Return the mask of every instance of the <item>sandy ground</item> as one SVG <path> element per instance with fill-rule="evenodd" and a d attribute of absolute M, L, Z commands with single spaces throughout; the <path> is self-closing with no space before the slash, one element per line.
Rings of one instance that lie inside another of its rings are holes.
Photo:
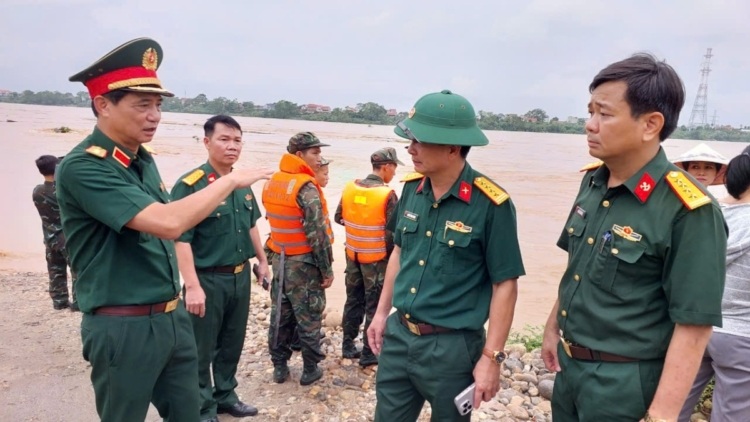
<path fill-rule="evenodd" d="M 33 161 L 41 154 L 63 155 L 92 131 L 94 120 L 89 109 L 0 104 L 0 196 L 4 200 L 0 222 L 0 303 L 6 311 L 0 315 L 0 414 L 20 420 L 61 421 L 96 420 L 87 366 L 80 356 L 79 315 L 53 311 L 46 289 L 44 250 L 39 218 L 31 200 L 31 191 L 41 180 Z M 470 152 L 469 161 L 473 167 L 487 174 L 511 194 L 517 209 L 520 240 L 527 273 L 521 280 L 514 327 L 543 323 L 554 301 L 559 277 L 563 272 L 566 256 L 554 246 L 582 175 L 576 170 L 591 161 L 582 135 L 488 132 L 491 144 Z M 261 165 L 275 167 L 289 137 L 300 130 L 313 131 L 330 146 L 323 153 L 331 160 L 331 183 L 325 191 L 333 212 L 345 182 L 369 174 L 369 153 L 384 146 L 401 146 L 391 127 L 249 118 L 240 118 L 246 143 L 238 167 Z M 152 146 L 158 151 L 157 160 L 163 180 L 169 189 L 180 175 L 206 160 L 205 150 L 199 140 L 202 136 L 202 124 L 208 116 L 165 113 Z M 343 282 L 344 256 L 341 240 L 335 244 L 335 282 L 328 292 L 329 310 L 341 310 L 345 297 Z M 696 141 L 670 141 L 664 143 L 668 156 L 674 157 L 695 145 Z M 711 146 L 729 157 L 741 151 L 745 144 L 714 142 Z M 66 134 L 54 133 L 52 128 L 68 126 L 74 131 Z M 405 151 L 397 147 L 402 162 L 411 163 Z M 336 238 L 344 239 L 343 227 L 335 225 Z M 398 169 L 397 178 L 411 171 L 408 165 Z M 262 236 L 268 233 L 268 226 L 262 220 L 259 226 Z M 400 192 L 399 183 L 391 182 L 396 191 Z M 720 187 L 713 193 L 722 195 Z"/>

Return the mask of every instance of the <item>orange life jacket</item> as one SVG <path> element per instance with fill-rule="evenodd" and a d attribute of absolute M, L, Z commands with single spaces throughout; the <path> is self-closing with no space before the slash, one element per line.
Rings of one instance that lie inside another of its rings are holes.
<path fill-rule="evenodd" d="M 360 263 L 371 263 L 379 261 L 385 258 L 387 254 L 385 235 L 387 201 L 392 189 L 386 186 L 365 187 L 359 185 L 355 182 L 349 182 L 344 188 L 342 195 L 342 217 L 344 221 L 346 233 L 346 254 L 350 259 Z"/>
<path fill-rule="evenodd" d="M 263 188 L 262 199 L 271 230 L 268 246 L 273 252 L 280 253 L 283 247 L 287 255 L 301 255 L 312 251 L 304 231 L 303 224 L 304 216 L 302 210 L 297 203 L 297 197 L 300 189 L 307 183 L 313 183 L 319 193 L 323 210 L 326 216 L 326 231 L 330 239 L 334 238 L 328 218 L 327 204 L 313 171 L 304 161 L 295 155 L 283 154 L 279 167 L 280 171 L 275 173 Z"/>

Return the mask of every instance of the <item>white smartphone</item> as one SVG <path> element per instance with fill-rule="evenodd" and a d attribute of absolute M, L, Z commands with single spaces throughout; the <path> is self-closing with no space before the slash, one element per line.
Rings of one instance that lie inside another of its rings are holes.
<path fill-rule="evenodd" d="M 465 415 L 469 413 L 473 410 L 473 402 L 475 390 L 475 383 L 473 383 L 455 397 L 454 402 L 460 415 Z"/>

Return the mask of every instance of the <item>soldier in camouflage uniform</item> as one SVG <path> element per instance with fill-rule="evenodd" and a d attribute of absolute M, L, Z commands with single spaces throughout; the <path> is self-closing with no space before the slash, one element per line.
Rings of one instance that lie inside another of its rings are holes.
<path fill-rule="evenodd" d="M 320 334 L 322 314 L 326 304 L 325 291 L 333 282 L 331 233 L 326 202 L 315 173 L 320 164 L 320 148 L 324 146 L 315 135 L 309 132 L 302 132 L 292 137 L 279 165 L 280 171 L 274 174 L 264 188 L 262 198 L 271 229 L 271 236 L 266 245 L 275 253 L 271 254 L 273 270 L 271 325 L 269 331 L 269 349 L 274 368 L 274 382 L 283 383 L 289 376 L 288 361 L 292 353 L 290 345 L 296 319 L 301 344 L 304 366 L 300 384 L 308 385 L 322 377 L 322 372 L 317 363 L 326 357 L 320 349 Z"/>
<path fill-rule="evenodd" d="M 72 279 L 71 291 L 73 300 L 69 302 L 69 295 L 67 283 L 67 269 L 70 265 L 60 218 L 60 213 L 56 194 L 55 175 L 55 169 L 59 161 L 57 157 L 50 155 L 43 155 L 36 160 L 37 167 L 44 178 L 44 183 L 36 186 L 33 191 L 32 198 L 42 220 L 42 227 L 46 249 L 46 256 L 49 278 L 49 293 L 52 299 L 54 310 L 60 310 L 70 307 L 77 311 L 74 288 L 77 275 L 71 271 Z"/>
<path fill-rule="evenodd" d="M 384 280 L 388 259 L 393 248 L 393 233 L 385 229 L 385 224 L 396 209 L 397 197 L 394 191 L 385 185 L 394 178 L 397 166 L 403 164 L 398 158 L 394 148 L 389 147 L 378 150 L 371 155 L 372 173 L 363 179 L 356 180 L 346 185 L 335 214 L 335 221 L 339 224 L 346 226 L 347 235 L 345 280 L 347 297 L 343 315 L 343 335 L 342 356 L 346 358 L 360 358 L 359 364 L 364 367 L 377 364 L 377 358 L 370 349 L 366 334 L 363 339 L 364 346 L 361 352 L 356 348 L 354 341 L 358 334 L 364 317 L 366 331 L 377 308 Z M 364 220 L 347 224 L 344 215 L 355 216 Z M 357 233 L 357 228 L 363 229 L 362 224 L 367 224 L 371 228 Z M 375 254 L 371 253 L 371 249 L 379 249 Z M 374 237 L 362 239 L 362 235 Z M 381 193 L 372 196 L 376 191 Z M 376 230 L 374 226 L 382 227 Z"/>

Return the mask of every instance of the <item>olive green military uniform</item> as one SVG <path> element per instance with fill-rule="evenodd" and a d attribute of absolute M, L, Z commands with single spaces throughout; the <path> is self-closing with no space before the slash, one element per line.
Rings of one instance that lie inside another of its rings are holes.
<path fill-rule="evenodd" d="M 97 411 L 103 421 L 129 421 L 144 420 L 151 401 L 163 417 L 172 421 L 198 421 L 197 356 L 192 326 L 183 305 L 171 312 L 142 316 L 106 316 L 93 314 L 99 307 L 153 304 L 169 301 L 180 293 L 179 276 L 173 242 L 124 227 L 138 213 L 155 202 L 167 203 L 170 199 L 151 155 L 141 147 L 135 155 L 120 147 L 96 128 L 93 133 L 68 154 L 57 170 L 58 196 L 73 269 L 78 273 L 76 288 L 80 310 L 84 313 L 81 326 L 84 358 L 92 365 L 91 379 L 96 393 Z"/>
<path fill-rule="evenodd" d="M 342 324 L 344 341 L 344 350 L 348 345 L 353 348 L 353 342 L 359 334 L 361 324 L 364 318 L 366 332 L 377 309 L 378 304 L 384 281 L 388 260 L 393 249 L 393 232 L 385 230 L 385 240 L 387 253 L 385 258 L 379 261 L 370 263 L 361 263 L 346 256 L 345 282 L 346 290 L 346 302 L 344 307 Z M 366 178 L 354 181 L 359 185 L 365 187 L 372 187 L 385 186 L 383 179 L 376 175 L 370 174 Z M 393 190 L 388 197 L 384 211 L 387 222 L 395 211 L 398 199 Z M 366 333 L 363 337 L 362 362 L 377 362 L 369 346 Z M 335 214 L 335 222 L 344 225 L 342 203 L 340 201 Z"/>
<path fill-rule="evenodd" d="M 55 309 L 62 309 L 70 305 L 69 298 L 72 294 L 72 303 L 75 307 L 75 288 L 76 276 L 75 272 L 71 272 L 72 280 L 69 296 L 67 281 L 67 269 L 70 265 L 68 252 L 65 247 L 65 238 L 63 233 L 58 202 L 56 195 L 56 183 L 52 181 L 46 181 L 42 184 L 38 185 L 34 188 L 32 198 L 42 221 L 42 227 L 46 252 L 46 257 L 49 279 L 49 293 Z"/>
<path fill-rule="evenodd" d="M 203 221 L 180 237 L 178 241 L 190 244 L 199 281 L 206 296 L 206 316 L 190 315 L 194 330 L 199 359 L 199 383 L 201 394 L 201 420 L 216 417 L 218 407 L 227 408 L 239 402 L 235 389 L 238 384 L 235 375 L 244 343 L 250 302 L 250 267 L 247 261 L 256 255 L 248 232 L 261 216 L 251 188 L 236 189 Z M 202 189 L 220 177 L 208 162 L 196 169 L 183 175 L 175 184 L 172 190 L 173 200 L 178 200 Z M 235 267 L 234 272 L 228 272 L 229 267 Z"/>
<path fill-rule="evenodd" d="M 166 204 L 170 199 L 152 156 L 142 144 L 134 153 L 106 136 L 97 125 L 93 133 L 71 151 L 57 168 L 57 194 L 72 268 L 78 275 L 76 286 L 77 301 L 83 314 L 81 326 L 84 359 L 90 362 L 97 411 L 101 420 L 108 422 L 144 421 L 151 402 L 164 420 L 172 422 L 199 422 L 199 406 L 197 353 L 192 326 L 186 310 L 178 301 L 180 286 L 174 243 L 125 226 L 146 208 L 157 203 Z M 70 77 L 69 81 L 85 83 L 92 100 L 115 90 L 172 96 L 161 84 L 156 72 L 164 55 L 158 42 L 148 38 L 140 38 L 125 43 L 111 51 L 87 68 Z M 112 110 L 125 121 L 113 122 L 114 126 L 141 124 L 122 111 Z"/>
<path fill-rule="evenodd" d="M 633 359 L 633 362 L 609 362 L 604 359 L 582 360 L 569 358 L 561 344 L 558 355 L 562 371 L 556 377 L 552 402 L 554 421 L 636 421 L 646 413 L 658 385 L 666 354 L 675 324 L 721 326 L 721 301 L 725 275 L 726 230 L 722 214 L 715 200 L 700 190 L 683 171 L 667 161 L 662 149 L 652 160 L 622 185 L 608 189 L 609 171 L 606 166 L 590 169 L 584 176 L 577 198 L 558 243 L 569 255 L 568 265 L 560 284 L 558 322 L 565 340 L 580 347 Z"/>
<path fill-rule="evenodd" d="M 395 216 L 388 224 L 394 235 L 394 241 L 401 249 L 400 270 L 394 284 L 393 305 L 398 311 L 388 318 L 377 376 L 377 396 L 376 421 L 416 421 L 426 398 L 432 406 L 433 420 L 470 420 L 470 415 L 459 417 L 453 398 L 473 382 L 472 372 L 481 355 L 485 340 L 484 324 L 488 318 L 493 283 L 515 278 L 525 274 L 517 239 L 515 208 L 507 196 L 498 205 L 475 185 L 477 178 L 484 177 L 467 163 L 450 191 L 441 198 L 435 198 L 428 177 L 405 183 Z M 421 322 L 454 330 L 446 333 L 420 336 L 413 334 L 400 320 L 401 316 L 413 322 Z"/>

